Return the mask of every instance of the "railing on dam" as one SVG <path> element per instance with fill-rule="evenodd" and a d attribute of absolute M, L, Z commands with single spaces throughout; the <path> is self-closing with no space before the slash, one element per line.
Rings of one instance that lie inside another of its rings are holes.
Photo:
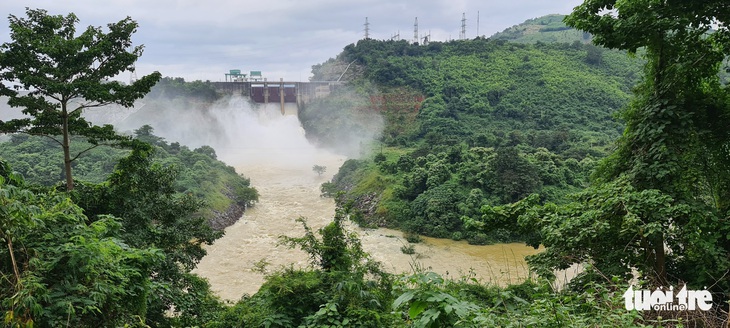
<path fill-rule="evenodd" d="M 265 81 L 220 82 L 212 82 L 218 92 L 241 95 L 245 97 L 249 97 L 253 102 L 260 103 L 281 103 L 282 113 L 284 113 L 284 103 L 296 103 L 298 107 L 311 101 L 318 98 L 326 97 L 333 91 L 344 84 L 344 82 L 318 81 L 312 82 L 288 82 L 281 80 L 277 82 Z"/>

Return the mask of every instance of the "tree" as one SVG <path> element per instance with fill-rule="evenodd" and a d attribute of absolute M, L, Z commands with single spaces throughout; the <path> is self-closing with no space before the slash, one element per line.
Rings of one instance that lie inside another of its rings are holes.
<path fill-rule="evenodd" d="M 326 170 L 326 166 L 316 165 L 313 166 L 313 171 L 319 175 L 320 177 Z"/>
<path fill-rule="evenodd" d="M 503 148 L 499 148 L 495 157 L 491 164 L 491 167 L 494 173 L 494 181 L 495 187 L 502 196 L 505 202 L 514 202 L 540 189 L 542 183 L 538 174 L 538 167 L 520 155 L 516 148 L 512 147 L 507 147 Z"/>
<path fill-rule="evenodd" d="M 636 53 L 640 48 L 646 60 L 645 77 L 636 89 L 634 99 L 622 113 L 626 123 L 625 133 L 619 140 L 616 152 L 603 161 L 595 175 L 594 186 L 577 196 L 575 202 L 561 206 L 550 204 L 532 208 L 519 204 L 496 208 L 483 208 L 484 218 L 489 224 L 511 221 L 540 232 L 541 240 L 532 242 L 544 244 L 549 250 L 532 258 L 531 264 L 541 267 L 543 272 L 566 267 L 571 264 L 589 262 L 606 274 L 627 274 L 633 267 L 653 283 L 666 286 L 670 278 L 699 285 L 713 285 L 729 267 L 728 221 L 730 189 L 730 135 L 726 128 L 730 119 L 730 107 L 727 88 L 721 85 L 717 74 L 722 62 L 730 53 L 730 34 L 726 24 L 730 19 L 730 9 L 724 1 L 681 2 L 587 0 L 565 19 L 569 25 L 593 34 L 595 44 Z M 716 286 L 727 288 L 727 281 Z"/>
<path fill-rule="evenodd" d="M 108 32 L 104 32 L 101 27 L 89 27 L 77 36 L 76 26 L 79 21 L 75 14 L 61 15 L 48 15 L 44 9 L 26 9 L 27 19 L 9 15 L 12 42 L 3 43 L 0 48 L 0 81 L 16 85 L 9 87 L 0 83 L 0 95 L 8 96 L 10 106 L 23 108 L 23 113 L 31 117 L 0 122 L 0 132 L 20 132 L 49 137 L 62 147 L 64 155 L 64 170 L 67 190 L 73 190 L 72 162 L 91 148 L 83 150 L 71 156 L 71 135 L 83 136 L 93 147 L 122 142 L 129 139 L 116 134 L 111 125 L 97 126 L 91 124 L 81 116 L 83 109 L 115 104 L 127 107 L 133 106 L 135 100 L 143 97 L 162 76 L 157 72 L 144 76 L 130 85 L 108 80 L 124 71 L 134 71 L 134 63 L 142 55 L 143 45 L 132 47 L 131 35 L 136 31 L 138 24 L 128 17 L 118 22 L 107 25 Z"/>
<path fill-rule="evenodd" d="M 0 159 L 0 239 L 6 246 L 0 248 L 0 302 L 5 327 L 47 327 L 70 326 L 76 327 L 131 326 L 145 316 L 147 309 L 146 303 L 152 284 L 150 277 L 153 273 L 154 263 L 162 262 L 162 255 L 155 247 L 133 248 L 121 241 L 122 226 L 117 218 L 107 215 L 101 216 L 92 222 L 83 214 L 83 210 L 69 199 L 69 195 L 52 191 L 39 191 L 28 189 L 21 177 L 12 173 L 4 162 Z"/>
<path fill-rule="evenodd" d="M 627 125 L 614 153 L 602 161 L 594 175 L 593 186 L 574 196 L 573 202 L 562 205 L 548 204 L 537 206 L 537 197 L 533 196 L 514 204 L 482 208 L 483 220 L 475 225 L 485 229 L 508 225 L 536 234 L 528 241 L 532 246 L 545 245 L 546 251 L 527 259 L 530 265 L 543 275 L 552 276 L 553 270 L 566 268 L 573 264 L 587 264 L 595 270 L 587 270 L 584 277 L 599 279 L 595 272 L 601 272 L 603 277 L 620 276 L 629 278 L 633 270 L 652 285 L 667 286 L 674 280 L 698 287 L 710 286 L 719 291 L 726 291 L 730 283 L 722 278 L 730 267 L 730 232 L 727 223 L 730 218 L 730 133 L 727 128 L 730 117 L 729 90 L 719 82 L 718 72 L 723 61 L 730 53 L 730 35 L 726 24 L 730 19 L 730 9 L 725 2 L 716 0 L 696 2 L 635 0 L 627 1 L 587 0 L 565 19 L 568 24 L 592 34 L 597 45 L 640 53 L 646 60 L 644 78 L 636 88 L 633 100 L 621 113 Z"/>
<path fill-rule="evenodd" d="M 202 320 L 201 310 L 215 305 L 214 297 L 210 296 L 209 286 L 198 277 L 190 273 L 206 253 L 203 244 L 209 245 L 223 235 L 223 231 L 214 231 L 203 217 L 199 217 L 199 211 L 204 204 L 192 194 L 180 194 L 175 191 L 175 183 L 178 173 L 175 167 L 166 167 L 152 161 L 154 149 L 148 144 L 136 141 L 132 145 L 132 152 L 120 161 L 105 183 L 98 185 L 81 184 L 70 194 L 92 221 L 108 215 L 119 217 L 124 230 L 119 237 L 132 247 L 143 249 L 154 247 L 159 249 L 165 257 L 151 266 L 153 287 L 147 300 L 147 323 L 151 326 L 170 326 L 172 322 Z M 174 311 L 174 318 L 167 315 Z"/>

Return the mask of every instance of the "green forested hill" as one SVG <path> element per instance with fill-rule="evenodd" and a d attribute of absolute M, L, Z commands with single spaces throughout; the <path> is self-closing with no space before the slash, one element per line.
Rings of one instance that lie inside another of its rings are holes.
<path fill-rule="evenodd" d="M 175 186 L 177 192 L 194 196 L 206 204 L 201 210 L 201 214 L 208 219 L 213 228 L 222 229 L 231 224 L 240 217 L 244 209 L 257 201 L 258 197 L 257 191 L 250 185 L 250 180 L 235 172 L 233 168 L 216 159 L 215 151 L 209 145 L 192 150 L 175 142 L 169 143 L 151 134 L 152 130 L 148 125 L 136 130 L 138 139 L 149 143 L 155 147 L 154 159 L 157 163 L 165 167 L 172 167 L 177 174 Z M 22 175 L 29 183 L 47 186 L 54 185 L 63 179 L 61 167 L 62 155 L 54 142 L 46 138 L 18 134 L 12 136 L 8 141 L 0 143 L 0 159 L 6 160 L 14 170 Z M 107 147 L 100 147 L 87 152 L 74 163 L 74 171 L 78 180 L 89 183 L 101 183 L 107 180 L 108 176 L 113 172 L 118 161 L 128 155 L 129 151 Z M 78 141 L 74 148 L 84 149 L 88 144 Z"/>
<path fill-rule="evenodd" d="M 596 159 L 607 155 L 623 128 L 613 115 L 629 101 L 631 89 L 640 76 L 640 62 L 623 53 L 580 43 L 542 43 L 530 44 L 478 38 L 470 40 L 414 45 L 404 41 L 362 40 L 346 47 L 338 57 L 314 68 L 324 70 L 340 62 L 354 62 L 357 67 L 345 76 L 351 80 L 352 89 L 342 92 L 337 96 L 309 105 L 300 112 L 300 118 L 309 136 L 325 144 L 335 145 L 342 140 L 328 128 L 334 116 L 339 123 L 356 118 L 365 110 L 378 111 L 385 119 L 385 125 L 375 157 L 352 160 L 344 165 L 331 183 L 322 187 L 325 194 L 347 193 L 339 199 L 340 205 L 353 204 L 362 210 L 361 222 L 396 227 L 438 237 L 465 238 L 474 243 L 511 239 L 516 236 L 485 236 L 463 230 L 462 218 L 476 216 L 481 206 L 513 202 L 532 193 L 539 193 L 543 201 L 561 202 L 564 195 L 584 188 Z"/>
<path fill-rule="evenodd" d="M 168 142 L 153 134 L 153 128 L 146 124 L 135 131 L 135 137 L 142 141 L 150 143 L 155 149 L 154 158 L 157 163 L 165 167 L 171 167 L 177 174 L 175 184 L 176 192 L 192 195 L 207 204 L 199 210 L 214 228 L 222 229 L 236 221 L 241 215 L 246 207 L 257 201 L 257 192 L 246 177 L 237 173 L 233 168 L 218 160 L 214 149 L 207 145 L 192 149 L 175 141 Z M 29 184 L 52 186 L 63 179 L 62 170 L 63 157 L 58 144 L 48 138 L 18 134 L 3 136 L 0 140 L 0 159 L 7 161 L 13 170 L 21 174 Z M 181 78 L 164 77 L 145 98 L 146 107 L 153 109 L 171 107 L 170 103 L 182 108 L 205 108 L 220 97 L 209 83 L 198 81 L 186 82 Z M 73 162 L 74 178 L 87 183 L 103 183 L 115 169 L 117 162 L 129 154 L 129 150 L 107 147 L 98 147 L 86 152 Z M 72 143 L 72 152 L 78 153 L 89 147 L 81 138 Z M 144 122 L 161 122 L 165 118 L 145 117 Z M 153 113 L 164 113 L 161 109 Z"/>
<path fill-rule="evenodd" d="M 552 43 L 558 42 L 563 43 L 572 43 L 576 41 L 587 44 L 591 42 L 592 37 L 589 33 L 583 32 L 568 26 L 563 21 L 564 15 L 553 14 L 532 19 L 526 21 L 521 24 L 513 26 L 491 36 L 491 39 L 504 40 L 521 43 L 533 43 L 537 42 Z"/>

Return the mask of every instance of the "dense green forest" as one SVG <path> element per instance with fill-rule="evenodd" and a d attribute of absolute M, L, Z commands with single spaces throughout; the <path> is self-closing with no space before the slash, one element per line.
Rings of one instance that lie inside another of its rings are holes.
<path fill-rule="evenodd" d="M 175 141 L 168 141 L 154 134 L 154 129 L 148 125 L 144 125 L 132 131 L 126 132 L 136 139 L 151 144 L 155 149 L 153 156 L 155 162 L 167 167 L 174 167 L 178 177 L 174 184 L 176 192 L 193 195 L 207 204 L 198 213 L 208 220 L 215 229 L 222 229 L 231 224 L 240 217 L 246 207 L 252 206 L 258 198 L 256 190 L 250 186 L 250 181 L 231 167 L 218 160 L 215 150 L 208 145 L 192 149 Z M 17 134 L 0 138 L 0 158 L 4 158 L 16 172 L 20 173 L 29 184 L 51 186 L 63 180 L 64 172 L 62 168 L 63 156 L 56 142 L 49 138 L 24 134 Z M 164 77 L 155 85 L 144 99 L 146 111 L 138 117 L 133 116 L 135 121 L 162 121 L 159 117 L 147 113 L 167 113 L 163 110 L 171 107 L 205 109 L 223 96 L 217 93 L 210 83 L 199 81 L 187 82 L 183 79 Z M 71 164 L 78 180 L 95 183 L 102 183 L 113 170 L 117 162 L 130 152 L 123 147 L 98 147 L 87 142 L 83 138 L 75 137 L 76 141 L 71 146 L 72 153 L 79 153 L 90 148 Z"/>
<path fill-rule="evenodd" d="M 175 191 L 182 194 L 190 194 L 207 204 L 198 213 L 207 219 L 215 229 L 222 229 L 231 224 L 239 217 L 245 208 L 253 205 L 259 199 L 256 190 L 250 186 L 250 180 L 237 173 L 233 168 L 218 160 L 214 149 L 208 146 L 203 146 L 192 150 L 176 142 L 167 143 L 163 138 L 155 136 L 151 127 L 146 125 L 134 131 L 134 137 L 138 140 L 146 142 L 153 146 L 155 150 L 151 156 L 160 166 L 172 168 L 176 172 Z M 61 151 L 52 140 L 42 137 L 17 134 L 12 136 L 6 141 L 0 143 L 0 157 L 5 159 L 14 171 L 22 175 L 27 183 L 44 186 L 52 186 L 63 180 L 62 159 Z M 93 183 L 103 183 L 112 172 L 117 162 L 129 154 L 129 150 L 107 147 L 98 147 L 87 152 L 73 163 L 73 167 L 78 180 Z M 79 140 L 73 148 L 84 149 L 90 145 Z"/>
<path fill-rule="evenodd" d="M 141 54 L 141 48 L 127 45 L 138 24 L 129 18 L 107 26 L 108 32 L 98 28 L 89 28 L 76 35 L 77 18 L 74 14 L 53 16 L 40 9 L 26 9 L 26 17 L 10 16 L 11 42 L 0 44 L 0 94 L 10 107 L 17 107 L 25 116 L 20 116 L 6 108 L 11 119 L 0 121 L 0 131 L 6 134 L 0 144 L 0 264 L 0 307 L 5 327 L 47 327 L 192 326 L 204 322 L 222 308 L 221 302 L 210 292 L 206 281 L 191 273 L 206 252 L 203 246 L 222 236 L 222 228 L 231 223 L 220 220 L 219 214 L 227 214 L 237 219 L 244 208 L 256 202 L 258 195 L 248 180 L 220 161 L 211 147 L 205 146 L 192 150 L 175 142 L 169 143 L 154 135 L 151 127 L 145 124 L 130 135 L 117 132 L 112 125 L 96 125 L 81 116 L 85 109 L 113 105 L 128 107 L 151 91 L 162 77 L 156 72 L 128 84 L 108 80 L 130 66 Z M 200 101 L 210 101 L 210 85 L 165 78 L 152 94 L 171 93 Z"/>
<path fill-rule="evenodd" d="M 503 229 L 489 234 L 464 229 L 463 218 L 479 218 L 481 206 L 510 203 L 537 192 L 543 202 L 565 202 L 565 195 L 585 188 L 596 162 L 608 154 L 622 131 L 622 125 L 615 117 L 616 112 L 629 102 L 632 86 L 639 81 L 642 61 L 620 52 L 578 42 L 526 44 L 479 38 L 467 41 L 420 45 L 399 41 L 362 40 L 345 48 L 337 60 L 358 63 L 357 75 L 352 76 L 352 87 L 301 110 L 300 118 L 309 135 L 322 143 L 335 145 L 342 139 L 326 127 L 328 122 L 319 118 L 341 117 L 341 121 L 358 121 L 358 111 L 379 111 L 386 120 L 380 140 L 383 146 L 374 150 L 376 157 L 349 160 L 330 184 L 323 186 L 323 193 L 333 195 L 345 191 L 338 199 L 340 205 L 353 202 L 364 213 L 356 218 L 363 224 L 395 227 L 435 237 L 462 239 L 478 244 L 519 239 L 517 235 Z M 349 106 L 350 110 L 334 110 L 342 106 Z"/>
<path fill-rule="evenodd" d="M 518 240 L 547 250 L 527 258 L 530 268 L 541 277 L 552 279 L 556 271 L 577 264 L 585 269 L 568 287 L 574 292 L 592 290 L 594 282 L 615 292 L 626 288 L 622 283 L 639 276 L 643 288 L 686 284 L 694 289 L 711 288 L 715 313 L 686 313 L 685 322 L 700 326 L 716 326 L 727 313 L 720 309 L 730 285 L 725 274 L 728 269 L 728 166 L 730 162 L 730 140 L 726 126 L 730 115 L 725 81 L 728 30 L 707 23 L 728 18 L 726 10 L 711 4 L 664 5 L 648 10 L 637 1 L 621 3 L 588 0 L 568 17 L 546 16 L 508 29 L 492 38 L 420 45 L 399 41 L 362 40 L 345 48 L 339 56 L 312 68 L 316 77 L 324 78 L 343 63 L 352 62 L 358 66 L 343 75 L 350 79 L 352 88 L 301 111 L 300 117 L 314 139 L 325 144 L 329 136 L 334 148 L 337 140 L 319 127 L 317 119 L 343 103 L 353 109 L 335 114 L 357 120 L 357 112 L 366 108 L 380 112 L 385 119 L 384 132 L 369 156 L 347 161 L 330 183 L 322 185 L 323 195 L 332 196 L 359 224 L 396 227 L 411 233 L 466 240 L 474 244 Z M 662 316 L 677 318 L 677 312 L 643 312 L 645 323 Z M 626 16 L 601 14 L 602 5 L 614 8 Z M 653 31 L 637 37 L 634 31 L 641 29 Z"/>
<path fill-rule="evenodd" d="M 521 43 L 483 38 L 417 45 L 401 41 L 362 40 L 346 47 L 338 57 L 313 67 L 314 79 L 325 79 L 345 62 L 355 66 L 345 74 L 350 87 L 299 110 L 309 139 L 333 148 L 343 147 L 341 131 L 327 124 L 348 124 L 352 132 L 368 134 L 383 127 L 370 154 L 345 162 L 331 182 L 322 185 L 322 194 L 335 197 L 338 208 L 331 223 L 314 232 L 302 217 L 302 236 L 280 236 L 281 245 L 302 249 L 310 258 L 309 268 L 255 266 L 266 279 L 259 292 L 226 305 L 211 292 L 208 283 L 191 272 L 205 253 L 203 246 L 221 236 L 201 214 L 218 201 L 206 198 L 212 189 L 250 205 L 256 195 L 247 180 L 216 160 L 212 147 L 189 148 L 157 138 L 150 126 L 142 126 L 131 135 L 118 134 L 111 126 L 93 126 L 68 103 L 46 101 L 49 94 L 68 101 L 69 95 L 126 106 L 145 95 L 201 104 L 216 98 L 206 83 L 148 75 L 137 84 L 99 83 L 116 71 L 103 66 L 68 77 L 68 69 L 84 67 L 85 53 L 76 46 L 88 41 L 90 50 L 124 42 L 137 27 L 130 18 L 109 26 L 116 34 L 90 29 L 75 37 L 76 16 L 48 16 L 45 11 L 27 9 L 28 18 L 11 17 L 12 41 L 0 46 L 0 79 L 38 83 L 39 93 L 21 94 L 0 86 L 11 105 L 24 108 L 31 119 L 0 121 L 1 130 L 10 134 L 0 150 L 0 306 L 5 327 L 669 327 L 716 327 L 726 326 L 730 240 L 730 96 L 718 73 L 728 55 L 730 10 L 723 1 L 682 2 L 587 0 L 564 20 L 567 25 L 589 33 L 598 46 L 581 43 Z M 344 229 L 347 218 L 365 225 L 395 226 L 409 232 L 483 243 L 518 239 L 545 250 L 526 259 L 534 274 L 521 283 L 505 287 L 483 284 L 470 275 L 447 279 L 414 264 L 413 273 L 396 275 L 387 272 L 363 250 L 357 236 Z M 710 292 L 710 310 L 636 310 L 656 296 L 639 292 L 664 286 Z M 122 68 L 141 55 L 141 49 L 122 47 L 101 63 L 120 61 Z M 555 286 L 555 271 L 578 264 L 584 271 L 562 288 Z M 31 63 L 16 59 L 30 51 L 47 60 Z M 34 78 L 35 67 L 48 64 L 45 79 Z M 544 19 L 547 34 L 559 25 L 550 17 Z M 361 123 L 373 120 L 375 112 L 384 125 Z M 124 150 L 96 146 L 107 141 Z M 638 294 L 624 294 L 631 282 Z M 617 15 L 604 15 L 604 8 L 614 9 Z M 19 134 L 46 134 L 45 139 Z M 61 147 L 63 155 L 48 149 Z"/>

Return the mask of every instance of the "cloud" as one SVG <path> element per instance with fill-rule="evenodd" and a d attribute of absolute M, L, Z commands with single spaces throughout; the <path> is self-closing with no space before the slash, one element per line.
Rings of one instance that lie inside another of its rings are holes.
<path fill-rule="evenodd" d="M 58 1 L 50 0 L 18 0 L 0 2 L 0 13 L 24 16 L 25 7 L 46 9 L 52 14 L 75 13 L 81 21 L 79 29 L 89 25 L 102 26 L 130 16 L 141 25 L 133 38 L 136 44 L 145 44 L 145 51 L 137 66 L 139 76 L 157 70 L 166 76 L 182 77 L 188 80 L 204 80 L 221 81 L 228 69 L 260 70 L 273 81 L 282 78 L 294 81 L 307 80 L 312 66 L 339 54 L 344 47 L 364 37 L 365 17 L 368 17 L 370 38 L 386 40 L 399 33 L 402 39 L 413 40 L 414 19 L 418 17 L 420 38 L 430 33 L 432 40 L 443 41 L 459 38 L 462 14 L 466 16 L 467 38 L 473 38 L 478 34 L 488 36 L 528 19 L 552 13 L 568 13 L 582 1 L 577 0 L 561 1 L 527 0 L 500 1 L 454 0 L 367 0 L 347 1 L 335 0 L 285 1 L 185 0 L 108 0 L 102 2 L 95 0 Z M 9 31 L 6 22 L 0 24 L 0 42 L 9 42 Z"/>

